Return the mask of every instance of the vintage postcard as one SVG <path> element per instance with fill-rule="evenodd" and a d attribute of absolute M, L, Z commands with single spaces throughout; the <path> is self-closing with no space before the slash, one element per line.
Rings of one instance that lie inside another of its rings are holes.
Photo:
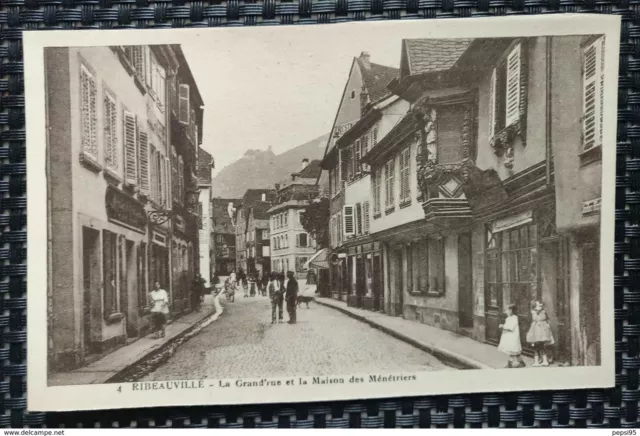
<path fill-rule="evenodd" d="M 620 17 L 598 15 L 541 16 L 242 28 L 26 32 L 24 36 L 28 156 L 28 407 L 35 412 L 182 405 L 300 402 L 460 393 L 609 387 L 614 385 L 613 288 L 613 238 L 617 93 Z"/>

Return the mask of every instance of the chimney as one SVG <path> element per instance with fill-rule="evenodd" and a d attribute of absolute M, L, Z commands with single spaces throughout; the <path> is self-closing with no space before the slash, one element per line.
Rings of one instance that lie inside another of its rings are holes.
<path fill-rule="evenodd" d="M 362 53 L 361 51 L 360 58 L 361 62 L 366 69 L 369 70 L 371 66 L 370 60 L 370 56 L 368 52 L 364 51 Z"/>
<path fill-rule="evenodd" d="M 275 184 L 275 189 L 276 191 L 280 189 L 280 184 L 278 183 Z"/>
<path fill-rule="evenodd" d="M 262 193 L 261 196 L 261 200 L 262 202 L 266 202 L 266 193 Z"/>
<path fill-rule="evenodd" d="M 309 159 L 307 158 L 303 158 L 302 161 L 301 170 L 304 170 L 307 166 L 309 162 Z"/>

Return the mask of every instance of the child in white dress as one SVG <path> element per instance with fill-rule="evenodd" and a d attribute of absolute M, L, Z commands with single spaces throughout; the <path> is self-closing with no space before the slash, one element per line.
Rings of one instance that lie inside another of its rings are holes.
<path fill-rule="evenodd" d="M 498 349 L 509 356 L 507 368 L 520 368 L 526 366 L 521 357 L 522 348 L 521 345 L 519 325 L 518 316 L 514 313 L 515 309 L 515 304 L 510 304 L 506 307 L 505 312 L 506 318 L 504 324 L 500 324 L 499 327 L 502 331 Z"/>

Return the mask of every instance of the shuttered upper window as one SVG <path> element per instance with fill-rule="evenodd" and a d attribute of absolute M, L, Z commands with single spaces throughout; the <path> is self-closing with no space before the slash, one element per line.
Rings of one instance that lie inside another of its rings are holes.
<path fill-rule="evenodd" d="M 127 184 L 132 186 L 137 185 L 138 178 L 137 157 L 137 123 L 136 116 L 132 113 L 125 110 L 123 114 L 124 162 L 125 165 L 124 169 L 125 181 Z"/>
<path fill-rule="evenodd" d="M 184 171 L 184 162 L 182 156 L 179 156 L 178 163 L 178 175 L 179 179 L 178 186 L 179 186 L 178 190 L 178 199 L 181 203 L 184 197 L 185 182 Z"/>
<path fill-rule="evenodd" d="M 383 174 L 382 173 L 382 168 L 377 168 L 374 174 L 373 181 L 373 211 L 374 217 L 379 214 L 380 214 L 381 210 L 381 187 Z"/>
<path fill-rule="evenodd" d="M 140 132 L 139 137 L 139 144 L 138 150 L 139 154 L 138 158 L 139 164 L 139 178 L 140 182 L 139 186 L 142 193 L 148 194 L 149 190 L 149 156 L 148 137 L 145 132 Z"/>
<path fill-rule="evenodd" d="M 393 208 L 395 203 L 394 192 L 394 181 L 395 161 L 396 160 L 392 159 L 385 164 L 385 208 L 388 209 Z"/>
<path fill-rule="evenodd" d="M 489 131 L 491 137 L 498 133 L 503 129 L 511 125 L 520 121 L 522 101 L 521 101 L 526 90 L 523 89 L 523 56 L 522 43 L 518 42 L 511 49 L 506 56 L 493 71 L 490 80 Z"/>
<path fill-rule="evenodd" d="M 190 121 L 190 89 L 189 85 L 184 84 L 180 84 L 178 91 L 178 118 L 180 123 L 187 125 L 189 125 Z"/>
<path fill-rule="evenodd" d="M 355 213 L 354 209 L 355 209 L 353 205 L 344 205 L 343 208 L 343 224 L 344 236 L 350 236 L 355 234 L 355 216 L 354 218 Z"/>
<path fill-rule="evenodd" d="M 411 201 L 410 178 L 410 172 L 411 158 L 410 147 L 406 147 L 400 154 L 400 200 L 401 204 L 406 203 Z"/>
<path fill-rule="evenodd" d="M 604 71 L 605 45 L 605 38 L 601 37 L 585 48 L 583 54 L 583 137 L 583 150 L 585 151 L 602 145 L 603 113 Z"/>
<path fill-rule="evenodd" d="M 80 82 L 81 90 L 80 94 L 81 120 L 81 141 L 83 154 L 97 162 L 98 159 L 97 121 L 97 92 L 95 76 L 91 73 L 87 67 L 81 64 L 80 75 Z"/>
<path fill-rule="evenodd" d="M 116 173 L 118 169 L 118 152 L 117 115 L 116 102 L 115 98 L 108 90 L 104 89 L 104 96 L 103 103 L 104 109 L 103 113 L 104 125 L 104 156 L 105 166 Z"/>
<path fill-rule="evenodd" d="M 366 201 L 363 204 L 363 230 L 364 234 L 368 234 L 370 231 L 370 208 L 369 203 L 370 202 Z"/>

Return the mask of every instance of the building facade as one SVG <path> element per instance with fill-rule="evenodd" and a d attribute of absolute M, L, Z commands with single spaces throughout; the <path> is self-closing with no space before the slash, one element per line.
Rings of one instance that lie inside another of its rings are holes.
<path fill-rule="evenodd" d="M 48 160 L 50 211 L 50 290 L 48 295 L 49 335 L 49 368 L 53 371 L 72 369 L 146 334 L 150 328 L 148 293 L 156 281 L 166 289 L 174 302 L 186 291 L 174 285 L 175 258 L 169 256 L 178 240 L 186 247 L 198 246 L 197 216 L 190 207 L 188 191 L 196 182 L 192 178 L 203 106 L 180 46 L 159 46 L 54 48 L 45 50 L 45 65 L 47 89 Z M 179 189 L 173 187 L 180 182 L 171 176 L 176 160 L 172 154 L 172 142 L 183 158 L 183 174 L 187 175 Z M 190 113 L 193 108 L 196 116 L 179 120 L 180 130 L 175 128 L 174 115 Z M 190 98 L 179 100 L 174 95 L 173 89 L 190 90 Z M 190 309 L 189 305 L 179 303 L 170 315 L 175 317 Z M 181 208 L 172 207 L 176 199 Z"/>
<path fill-rule="evenodd" d="M 207 151 L 200 147 L 198 153 L 197 175 L 199 196 L 198 203 L 199 250 L 199 272 L 201 276 L 205 281 L 205 286 L 210 287 L 210 279 L 215 269 L 214 264 L 213 224 L 213 220 L 211 215 L 212 209 L 212 185 L 211 187 L 212 174 L 215 168 L 214 159 Z"/>
<path fill-rule="evenodd" d="M 412 105 L 407 115 L 362 158 L 371 167 L 373 202 L 380 205 L 372 217 L 371 234 L 384 245 L 385 312 L 498 345 L 504 310 L 508 304 L 515 304 L 525 352 L 530 351 L 525 336 L 528 329 L 530 305 L 534 299 L 544 303 L 556 342 L 556 361 L 577 365 L 599 363 L 599 262 L 598 233 L 599 223 L 601 120 L 598 111 L 602 76 L 603 39 L 583 37 L 538 37 L 534 38 L 457 40 L 403 40 L 400 75 L 388 88 Z"/>
<path fill-rule="evenodd" d="M 235 210 L 235 218 L 234 222 L 235 226 L 236 244 L 236 266 L 238 270 L 242 269 L 245 273 L 249 271 L 249 267 L 255 268 L 255 256 L 250 263 L 248 255 L 249 251 L 248 240 L 256 235 L 248 233 L 251 214 L 254 207 L 258 208 L 259 210 L 268 209 L 275 199 L 275 191 L 271 189 L 248 189 Z M 266 224 L 256 223 L 260 227 Z M 255 248 L 254 241 L 250 244 Z"/>
<path fill-rule="evenodd" d="M 235 212 L 235 206 L 240 203 L 240 199 L 231 199 L 213 198 L 211 201 L 211 222 L 212 231 L 211 235 L 212 257 L 212 273 L 214 272 L 221 276 L 227 276 L 236 269 L 236 230 L 234 222 Z"/>
<path fill-rule="evenodd" d="M 270 274 L 271 270 L 269 218 L 267 211 L 271 208 L 271 202 L 257 202 L 250 206 L 247 212 L 248 217 L 246 235 L 246 245 L 247 273 L 261 278 L 265 274 Z"/>
<path fill-rule="evenodd" d="M 315 239 L 304 229 L 301 218 L 307 206 L 321 194 L 321 169 L 319 160 L 310 161 L 303 159 L 301 171 L 291 174 L 290 179 L 283 181 L 276 186 L 276 203 L 268 210 L 270 228 L 271 244 L 271 270 L 285 273 L 292 270 L 298 279 L 306 279 L 305 263 L 316 253 L 317 245 Z"/>
<path fill-rule="evenodd" d="M 340 102 L 338 107 L 321 166 L 328 174 L 330 206 L 330 220 L 329 227 L 331 257 L 329 279 L 333 297 L 340 300 L 345 299 L 354 285 L 355 269 L 353 269 L 353 259 L 350 264 L 347 258 L 347 250 L 343 245 L 345 240 L 343 211 L 345 205 L 346 185 L 349 180 L 350 163 L 356 161 L 348 154 L 354 152 L 353 146 L 340 149 L 335 144 L 364 115 L 371 106 L 389 94 L 387 86 L 398 74 L 398 69 L 372 63 L 368 53 L 364 52 L 358 57 L 353 59 Z M 354 196 L 360 197 L 356 187 L 351 191 Z"/>

